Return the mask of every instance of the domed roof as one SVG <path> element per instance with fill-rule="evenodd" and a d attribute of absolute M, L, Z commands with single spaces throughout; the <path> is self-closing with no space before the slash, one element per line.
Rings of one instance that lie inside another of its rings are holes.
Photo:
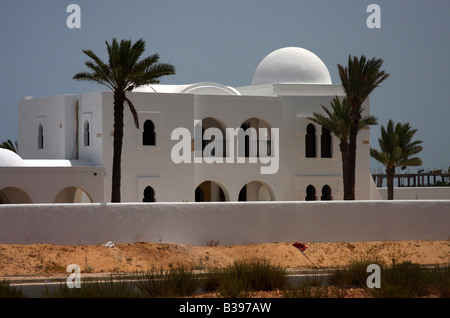
<path fill-rule="evenodd" d="M 11 166 L 24 166 L 25 164 L 23 160 L 19 155 L 14 152 L 7 149 L 1 148 L 0 149 L 0 167 Z"/>
<path fill-rule="evenodd" d="M 331 76 L 326 66 L 318 56 L 311 52 L 305 49 L 296 47 L 286 47 L 274 51 L 264 58 L 257 67 L 252 80 L 252 85 L 275 83 L 290 83 L 313 84 L 331 84 Z"/>

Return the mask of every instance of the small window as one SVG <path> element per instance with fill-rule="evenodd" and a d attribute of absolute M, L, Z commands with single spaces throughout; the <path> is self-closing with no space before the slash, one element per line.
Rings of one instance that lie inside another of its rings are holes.
<path fill-rule="evenodd" d="M 44 147 L 44 132 L 42 124 L 39 124 L 38 131 L 38 149 L 43 149 Z"/>
<path fill-rule="evenodd" d="M 321 200 L 323 201 L 327 201 L 332 199 L 331 196 L 331 188 L 327 185 L 325 185 L 322 189 L 322 193 Z"/>
<path fill-rule="evenodd" d="M 332 157 L 331 152 L 331 135 L 330 131 L 323 127 L 322 126 L 321 145 L 321 157 L 324 158 L 330 158 Z"/>
<path fill-rule="evenodd" d="M 155 202 L 155 194 L 154 190 L 151 186 L 147 186 L 144 191 L 144 195 L 143 202 Z"/>
<path fill-rule="evenodd" d="M 316 199 L 316 191 L 314 187 L 315 186 L 309 185 L 306 190 L 306 196 L 305 200 L 308 201 L 315 201 Z"/>
<path fill-rule="evenodd" d="M 305 154 L 307 158 L 315 158 L 316 156 L 316 140 L 315 127 L 312 123 L 307 126 L 307 133 L 305 137 Z"/>
<path fill-rule="evenodd" d="M 85 147 L 89 147 L 90 145 L 90 126 L 89 121 L 86 120 L 84 124 L 84 145 Z"/>
<path fill-rule="evenodd" d="M 151 120 L 146 120 L 144 124 L 143 141 L 142 141 L 144 146 L 155 146 L 156 144 L 156 136 L 154 124 Z"/>

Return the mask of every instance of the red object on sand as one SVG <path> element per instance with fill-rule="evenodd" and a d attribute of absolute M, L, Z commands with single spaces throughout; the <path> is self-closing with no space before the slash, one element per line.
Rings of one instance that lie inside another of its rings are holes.
<path fill-rule="evenodd" d="M 301 251 L 305 251 L 307 247 L 307 246 L 304 245 L 304 244 L 297 242 L 293 244 L 293 246 L 301 250 Z"/>

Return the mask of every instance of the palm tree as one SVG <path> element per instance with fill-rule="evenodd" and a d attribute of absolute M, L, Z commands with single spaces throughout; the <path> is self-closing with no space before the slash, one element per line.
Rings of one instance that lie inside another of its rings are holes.
<path fill-rule="evenodd" d="M 136 110 L 131 101 L 127 98 L 126 93 L 140 86 L 156 83 L 159 83 L 159 78 L 165 75 L 170 75 L 175 74 L 175 67 L 169 64 L 159 63 L 159 55 L 155 54 L 139 60 L 145 50 L 145 42 L 141 39 L 132 44 L 131 40 L 121 40 L 120 45 L 114 37 L 111 44 L 106 42 L 107 50 L 109 59 L 107 63 L 103 62 L 99 57 L 89 50 L 82 50 L 91 60 L 84 63 L 92 72 L 81 72 L 74 75 L 73 79 L 83 81 L 91 81 L 104 85 L 113 91 L 114 95 L 114 135 L 113 152 L 112 185 L 111 202 L 121 202 L 121 196 L 120 188 L 121 182 L 121 158 L 123 138 L 124 117 L 124 103 L 126 101 L 133 115 L 136 128 L 140 128 Z"/>
<path fill-rule="evenodd" d="M 349 152 L 348 161 L 348 175 L 344 189 L 344 200 L 355 200 L 355 179 L 356 157 L 356 143 L 359 126 L 359 122 L 361 119 L 361 107 L 363 103 L 373 90 L 390 75 L 380 69 L 384 60 L 374 58 L 367 60 L 364 55 L 359 58 L 349 56 L 348 61 L 348 65 L 344 67 L 338 64 L 339 75 L 348 101 L 351 107 L 350 118 Z"/>
<path fill-rule="evenodd" d="M 331 106 L 331 110 L 322 105 L 322 107 L 326 114 L 326 115 L 314 112 L 312 117 L 307 118 L 320 125 L 335 135 L 340 141 L 339 145 L 341 153 L 344 190 L 345 191 L 346 182 L 348 170 L 348 165 L 347 167 L 349 152 L 350 120 L 351 107 L 346 98 L 343 98 L 342 102 L 336 95 L 330 104 Z M 377 119 L 374 115 L 363 117 L 359 122 L 359 130 L 368 126 L 377 124 Z"/>
<path fill-rule="evenodd" d="M 394 126 L 393 120 L 389 120 L 386 130 L 382 125 L 381 127 L 381 136 L 378 140 L 381 151 L 371 148 L 370 151 L 371 156 L 386 167 L 388 194 L 388 200 L 394 200 L 394 188 L 393 183 L 395 170 L 398 166 L 404 169 L 408 166 L 417 166 L 422 165 L 421 159 L 417 157 L 412 157 L 422 150 L 421 141 L 412 141 L 412 139 L 417 130 L 418 129 L 411 129 L 409 123 L 402 124 L 398 123 Z"/>
<path fill-rule="evenodd" d="M 1 144 L 0 143 L 0 148 L 2 148 L 7 149 L 16 153 L 18 152 L 17 150 L 18 148 L 17 141 L 14 142 L 14 144 L 11 140 L 7 139 L 9 140 L 5 141 Z"/>

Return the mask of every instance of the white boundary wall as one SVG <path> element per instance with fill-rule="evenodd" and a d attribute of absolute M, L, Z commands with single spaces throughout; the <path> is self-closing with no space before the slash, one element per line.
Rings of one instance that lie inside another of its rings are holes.
<path fill-rule="evenodd" d="M 450 236 L 450 200 L 424 201 L 351 201 L 305 202 L 247 202 L 203 203 L 95 204 L 58 204 L 4 205 L 0 206 L 0 244 L 19 244 L 48 243 L 67 245 L 83 245 L 102 244 L 109 241 L 116 243 L 131 243 L 139 241 L 158 243 L 174 243 L 203 246 L 211 240 L 218 240 L 220 245 L 301 241 L 306 242 L 336 242 L 418 240 L 447 240 Z"/>
<path fill-rule="evenodd" d="M 394 187 L 394 199 L 397 200 L 440 200 L 438 199 L 450 200 L 450 187 L 436 187 Z M 387 200 L 387 187 L 382 187 L 377 189 L 378 190 L 383 200 Z"/>

